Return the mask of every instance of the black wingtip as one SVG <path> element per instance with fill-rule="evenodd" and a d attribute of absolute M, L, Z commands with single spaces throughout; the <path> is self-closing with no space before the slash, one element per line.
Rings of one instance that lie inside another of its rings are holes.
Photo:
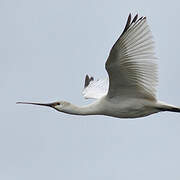
<path fill-rule="evenodd" d="M 138 18 L 138 12 L 134 17 L 132 21 L 131 22 L 132 16 L 130 12 L 129 15 L 124 29 L 121 35 L 123 35 L 129 28 L 132 24 L 132 23 L 136 23 Z M 139 18 L 138 22 L 140 20 Z"/>
<path fill-rule="evenodd" d="M 89 77 L 87 74 L 85 78 L 84 88 L 86 88 L 89 84 L 90 82 L 94 80 L 94 78 L 93 77 Z"/>
<path fill-rule="evenodd" d="M 88 86 L 89 76 L 87 75 L 86 74 L 85 79 L 84 88 L 86 88 Z"/>
<path fill-rule="evenodd" d="M 135 23 L 138 18 L 138 14 L 136 14 L 131 23 Z"/>

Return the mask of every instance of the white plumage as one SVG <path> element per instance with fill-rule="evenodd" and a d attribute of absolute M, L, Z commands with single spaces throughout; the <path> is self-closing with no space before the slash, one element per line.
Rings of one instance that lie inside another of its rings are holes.
<path fill-rule="evenodd" d="M 108 91 L 109 86 L 109 82 L 108 78 L 101 80 L 103 79 L 94 80 L 94 78 L 89 78 L 87 74 L 86 78 L 86 82 L 88 83 L 86 87 L 85 85 L 83 92 L 82 91 L 84 98 L 89 99 L 99 99 L 106 95 Z M 88 82 L 87 78 L 92 79 L 90 80 Z"/>
<path fill-rule="evenodd" d="M 104 115 L 122 118 L 134 118 L 141 117 L 162 111 L 167 111 L 180 112 L 180 108 L 156 100 L 156 88 L 158 80 L 157 73 L 157 67 L 155 54 L 153 37 L 147 22 L 146 16 L 138 19 L 138 14 L 131 21 L 131 14 L 130 14 L 123 32 L 112 48 L 105 64 L 105 67 L 108 73 L 109 78 L 102 80 L 94 80 L 94 78 L 87 75 L 85 79 L 85 84 L 83 92 L 83 97 L 97 99 L 95 102 L 89 105 L 80 107 L 64 101 L 56 102 L 47 104 L 37 103 L 20 102 L 18 103 L 40 105 L 52 107 L 59 111 L 70 114 L 83 115 Z"/>
<path fill-rule="evenodd" d="M 110 54 L 106 63 L 106 69 L 108 73 L 110 82 L 109 92 L 103 89 L 102 87 L 107 88 L 108 84 L 104 84 L 108 82 L 107 80 L 91 81 L 89 85 L 84 89 L 83 94 L 85 98 L 97 98 L 95 99 L 101 98 L 100 92 L 102 91 L 102 95 L 105 95 L 105 91 L 111 97 L 115 96 L 120 96 L 123 94 L 127 94 L 127 90 L 130 91 L 131 96 L 138 97 L 145 97 L 153 99 L 157 98 L 156 97 L 157 73 L 156 57 L 155 57 L 153 37 L 148 25 L 145 16 L 136 21 L 130 24 L 130 15 L 128 21 L 129 25 L 128 29 L 124 32 L 116 42 L 110 52 Z"/>

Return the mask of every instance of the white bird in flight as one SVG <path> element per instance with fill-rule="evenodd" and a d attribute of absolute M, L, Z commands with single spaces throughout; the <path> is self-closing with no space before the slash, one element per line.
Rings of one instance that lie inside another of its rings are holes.
<path fill-rule="evenodd" d="M 147 116 L 154 113 L 165 111 L 180 112 L 180 108 L 157 100 L 156 96 L 157 76 L 157 67 L 154 49 L 154 43 L 152 34 L 147 22 L 146 16 L 138 19 L 138 14 L 131 20 L 131 14 L 129 14 L 126 25 L 122 33 L 111 49 L 110 53 L 105 65 L 109 78 L 102 80 L 94 80 L 94 78 L 86 75 L 83 96 L 86 98 L 92 98 L 97 100 L 93 103 L 85 106 L 77 106 L 65 101 L 62 101 L 50 103 L 17 102 L 17 103 L 26 104 L 38 105 L 51 107 L 58 111 L 75 115 L 103 115 L 121 118 L 135 118 Z"/>

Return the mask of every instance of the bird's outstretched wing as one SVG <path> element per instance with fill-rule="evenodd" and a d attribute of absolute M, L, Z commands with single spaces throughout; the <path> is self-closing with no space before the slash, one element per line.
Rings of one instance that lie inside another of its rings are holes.
<path fill-rule="evenodd" d="M 102 79 L 96 80 L 95 81 L 93 77 L 88 77 L 90 76 L 86 75 L 85 80 L 84 88 L 82 93 L 83 93 L 84 98 L 89 99 L 98 99 L 102 97 L 107 94 L 108 90 L 109 83 L 108 79 L 100 80 Z"/>
<path fill-rule="evenodd" d="M 154 51 L 154 44 L 152 35 L 149 27 L 147 23 L 146 17 L 142 17 L 138 19 L 138 14 L 131 21 L 131 15 L 130 13 L 125 27 L 123 32 L 112 48 L 110 52 L 109 56 L 106 62 L 105 66 L 109 76 L 109 88 L 108 95 L 110 98 L 118 96 L 124 96 L 142 98 L 147 98 L 152 100 L 156 99 L 157 72 L 156 58 Z"/>

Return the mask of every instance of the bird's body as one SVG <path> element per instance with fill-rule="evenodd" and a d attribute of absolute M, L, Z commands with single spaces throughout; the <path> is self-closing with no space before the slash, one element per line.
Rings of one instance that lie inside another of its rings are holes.
<path fill-rule="evenodd" d="M 162 102 L 152 101 L 145 99 L 130 98 L 122 97 L 109 99 L 106 95 L 91 104 L 89 104 L 85 106 L 77 106 L 72 104 L 65 101 L 61 101 L 61 105 L 56 107 L 55 109 L 61 112 L 68 113 L 66 114 L 81 115 L 103 115 L 115 117 L 120 118 L 135 118 L 147 116 L 164 110 L 160 109 L 160 107 L 162 107 L 169 109 L 169 107 L 173 107 Z"/>
<path fill-rule="evenodd" d="M 26 104 L 40 105 L 52 107 L 61 112 L 77 115 L 104 115 L 121 118 L 135 118 L 142 117 L 162 111 L 180 112 L 180 108 L 158 101 L 156 97 L 157 75 L 157 67 L 154 49 L 154 43 L 151 31 L 147 23 L 146 17 L 138 18 L 137 14 L 131 21 L 131 14 L 130 14 L 123 32 L 112 48 L 105 65 L 109 78 L 102 80 L 94 80 L 94 78 L 87 75 L 85 79 L 85 86 L 83 92 L 84 97 L 96 99 L 94 103 L 85 106 L 79 107 L 67 102 L 63 101 L 46 104 L 38 103 L 19 102 L 19 103 Z"/>
<path fill-rule="evenodd" d="M 104 115 L 116 117 L 121 118 L 132 118 L 143 117 L 154 113 L 159 111 L 154 107 L 156 106 L 156 102 L 152 102 L 148 100 L 144 99 L 130 98 L 122 97 L 109 99 L 108 97 L 105 97 L 101 99 L 101 103 L 103 104 L 103 110 L 102 110 Z"/>
<path fill-rule="evenodd" d="M 139 99 L 133 98 L 135 99 L 129 98 L 119 98 L 113 99 L 115 98 L 110 99 L 107 97 L 105 96 L 91 104 L 86 106 L 85 105 L 83 111 L 80 115 L 103 115 L 115 117 L 120 118 L 133 118 L 142 117 L 158 112 L 159 110 L 155 108 L 156 104 L 156 102 L 152 102 L 144 99 Z M 73 113 L 75 114 L 79 112 L 79 108 L 78 109 L 78 111 Z M 80 107 L 81 110 L 83 108 L 81 107 Z M 70 111 L 66 112 L 69 113 L 70 113 Z"/>

